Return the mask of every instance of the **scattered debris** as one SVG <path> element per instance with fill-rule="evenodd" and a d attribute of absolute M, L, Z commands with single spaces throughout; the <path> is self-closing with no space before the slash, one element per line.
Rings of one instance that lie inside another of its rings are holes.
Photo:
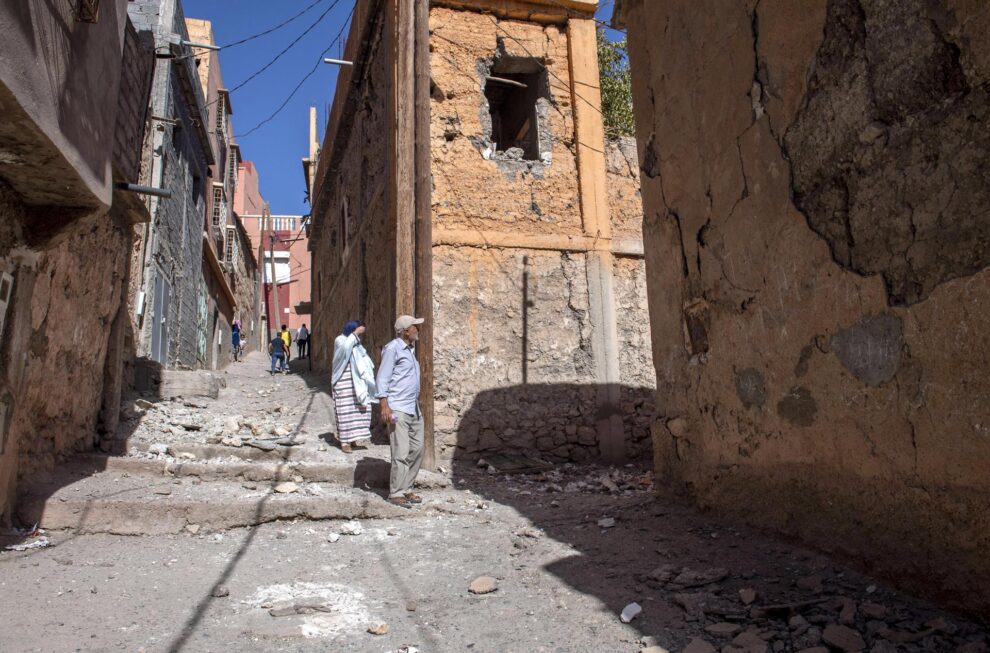
<path fill-rule="evenodd" d="M 481 595 L 491 593 L 496 591 L 498 588 L 496 579 L 490 576 L 481 576 L 474 579 L 470 584 L 468 589 L 471 594 Z"/>
<path fill-rule="evenodd" d="M 149 446 L 147 450 L 149 454 L 160 456 L 164 456 L 168 454 L 168 446 L 163 443 L 154 443 Z"/>
<path fill-rule="evenodd" d="M 682 651 L 682 653 L 716 653 L 716 648 L 705 640 L 698 638 L 692 638 L 685 648 Z"/>
<path fill-rule="evenodd" d="M 705 631 L 716 636 L 725 637 L 731 636 L 737 633 L 741 630 L 741 626 L 738 624 L 726 622 L 719 622 L 705 626 Z"/>
<path fill-rule="evenodd" d="M 228 587 L 224 585 L 216 585 L 211 592 L 211 596 L 215 598 L 220 598 L 229 597 L 230 591 Z"/>
<path fill-rule="evenodd" d="M 614 527 L 616 523 L 616 519 L 610 517 L 598 519 L 597 525 L 602 528 L 606 529 Z"/>
<path fill-rule="evenodd" d="M 340 527 L 340 533 L 343 535 L 357 536 L 363 534 L 363 528 L 359 521 L 355 520 L 351 520 L 342 524 Z"/>
<path fill-rule="evenodd" d="M 14 551 L 24 551 L 34 549 L 45 548 L 51 545 L 50 539 L 46 536 L 42 536 L 32 541 L 9 545 L 5 547 L 5 550 Z"/>
<path fill-rule="evenodd" d="M 243 442 L 245 445 L 264 451 L 272 451 L 276 449 L 277 445 L 273 442 L 254 439 Z"/>
<path fill-rule="evenodd" d="M 744 605 L 751 605 L 756 599 L 757 593 L 754 589 L 750 588 L 740 589 L 739 592 L 740 599 Z"/>
<path fill-rule="evenodd" d="M 335 543 L 340 540 L 341 536 L 340 533 L 332 532 L 328 534 L 327 539 L 330 543 Z"/>
<path fill-rule="evenodd" d="M 311 614 L 317 612 L 329 613 L 334 611 L 333 607 L 321 604 L 303 603 L 299 603 L 280 607 L 269 609 L 269 614 L 273 617 L 281 617 L 299 614 Z"/>
<path fill-rule="evenodd" d="M 198 534 L 201 528 L 199 524 L 187 524 L 184 529 L 191 534 L 194 535 Z"/>
<path fill-rule="evenodd" d="M 537 473 L 552 470 L 554 466 L 549 463 L 527 456 L 511 454 L 494 454 L 485 459 L 480 459 L 477 463 L 485 462 L 485 467 L 489 468 L 489 470 L 494 469 L 493 473 L 506 474 L 524 474 Z"/>
<path fill-rule="evenodd" d="M 380 621 L 372 623 L 367 629 L 367 632 L 374 635 L 380 636 L 388 634 L 390 629 L 388 624 Z"/>
<path fill-rule="evenodd" d="M 850 653 L 866 649 L 866 644 L 860 633 L 846 626 L 834 624 L 829 624 L 823 631 L 823 640 L 828 644 L 843 651 Z"/>
<path fill-rule="evenodd" d="M 273 488 L 276 493 L 284 494 L 297 492 L 299 490 L 299 486 L 294 482 L 286 482 L 280 483 Z"/>
<path fill-rule="evenodd" d="M 642 612 L 642 608 L 637 602 L 632 602 L 625 606 L 620 615 L 620 620 L 624 623 L 629 623 L 637 617 Z"/>

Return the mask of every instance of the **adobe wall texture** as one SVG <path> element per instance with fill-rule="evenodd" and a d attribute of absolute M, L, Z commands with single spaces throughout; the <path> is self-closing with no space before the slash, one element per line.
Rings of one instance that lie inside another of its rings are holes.
<path fill-rule="evenodd" d="M 990 512 L 988 366 L 990 359 L 990 223 L 987 212 L 988 122 L 987 91 L 990 86 L 990 8 L 983 3 L 859 0 L 746 2 L 701 12 L 696 2 L 626 2 L 645 214 L 644 229 L 659 411 L 653 429 L 657 470 L 685 485 L 701 504 L 863 561 L 916 590 L 986 614 L 990 609 Z"/>
<path fill-rule="evenodd" d="M 536 453 L 553 460 L 590 461 L 602 456 L 597 423 L 602 417 L 593 338 L 603 326 L 593 310 L 589 283 L 600 283 L 586 248 L 568 243 L 568 236 L 580 239 L 586 235 L 581 204 L 567 26 L 498 19 L 488 14 L 433 7 L 431 14 L 433 197 L 434 405 L 437 452 L 441 458 L 497 452 Z M 608 408 L 621 416 L 625 457 L 648 455 L 654 384 L 646 312 L 644 263 L 640 257 L 615 257 L 612 266 L 621 372 L 618 403 Z M 543 73 L 537 84 L 539 157 L 528 161 L 494 143 L 490 106 L 486 94 L 487 77 L 509 71 L 521 60 L 536 61 Z M 606 145 L 606 184 L 613 235 L 639 241 L 641 218 L 635 144 L 629 140 Z M 494 242 L 502 236 L 517 239 L 510 249 Z"/>
<path fill-rule="evenodd" d="M 0 190 L 0 269 L 15 275 L 14 300 L 8 313 L 0 349 L 0 406 L 6 418 L 0 442 L 0 521 L 8 520 L 18 477 L 52 468 L 56 463 L 75 452 L 93 448 L 98 442 L 98 421 L 103 402 L 105 362 L 111 325 L 126 294 L 127 257 L 98 255 L 102 253 L 128 251 L 132 229 L 109 214 L 77 222 L 58 245 L 42 252 L 26 248 L 20 229 L 25 210 L 18 197 L 3 185 Z"/>
<path fill-rule="evenodd" d="M 334 339 L 348 319 L 363 319 L 367 324 L 364 344 L 377 362 L 382 346 L 394 337 L 395 305 L 395 225 L 387 205 L 389 184 L 386 152 L 388 79 L 390 68 L 384 43 L 383 25 L 379 22 L 373 29 L 367 71 L 357 92 L 360 97 L 351 127 L 343 132 L 333 146 L 342 150 L 339 168 L 325 179 L 324 200 L 314 218 L 319 224 L 312 241 L 312 295 L 314 310 L 311 327 L 313 332 L 312 349 L 314 368 L 328 370 L 331 364 Z M 330 156 L 330 147 L 326 147 L 324 156 Z"/>

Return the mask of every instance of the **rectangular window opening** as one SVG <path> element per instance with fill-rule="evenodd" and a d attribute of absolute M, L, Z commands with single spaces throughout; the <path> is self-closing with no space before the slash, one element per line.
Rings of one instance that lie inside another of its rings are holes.
<path fill-rule="evenodd" d="M 486 81 L 485 92 L 492 124 L 491 139 L 496 151 L 505 154 L 514 149 L 521 150 L 521 155 L 515 151 L 511 157 L 534 161 L 540 159 L 539 118 L 537 108 L 538 98 L 546 96 L 545 72 L 542 65 L 534 59 L 513 59 L 497 61 Z"/>
<path fill-rule="evenodd" d="M 219 186 L 214 186 L 213 193 L 212 220 L 213 226 L 219 226 L 223 220 L 221 220 L 223 213 L 223 188 Z"/>
<path fill-rule="evenodd" d="M 227 228 L 227 239 L 225 251 L 225 261 L 230 264 L 232 264 L 235 258 L 236 233 L 234 228 Z"/>

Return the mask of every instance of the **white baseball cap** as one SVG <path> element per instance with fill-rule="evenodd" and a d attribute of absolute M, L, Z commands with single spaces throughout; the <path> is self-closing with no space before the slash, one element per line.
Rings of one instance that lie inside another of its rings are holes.
<path fill-rule="evenodd" d="M 400 315 L 395 323 L 395 330 L 404 330 L 413 325 L 418 325 L 425 322 L 425 318 L 417 318 L 407 315 Z"/>

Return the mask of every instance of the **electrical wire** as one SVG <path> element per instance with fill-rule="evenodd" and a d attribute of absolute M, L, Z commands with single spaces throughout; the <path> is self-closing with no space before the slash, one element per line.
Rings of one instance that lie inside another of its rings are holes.
<path fill-rule="evenodd" d="M 503 28 L 495 17 L 489 16 L 496 28 L 521 47 L 527 54 L 531 58 L 538 63 L 550 75 L 566 87 L 572 89 L 573 94 L 598 113 L 604 115 L 601 109 L 578 93 L 576 88 L 572 88 L 572 84 L 564 80 L 551 70 L 544 64 L 517 38 Z"/>
<path fill-rule="evenodd" d="M 240 139 L 245 138 L 253 133 L 272 120 L 284 109 L 306 81 L 313 75 L 323 62 L 323 59 L 326 55 L 341 38 L 344 32 L 353 16 L 355 6 L 352 6 L 351 11 L 334 40 L 322 51 L 316 61 L 315 65 L 310 70 L 300 81 L 290 93 L 283 102 L 274 112 L 250 129 L 243 133 L 235 136 Z M 335 0 L 334 5 L 336 5 L 339 0 Z"/>
<path fill-rule="evenodd" d="M 271 60 L 261 68 L 239 84 L 229 90 L 232 93 L 242 88 L 273 65 L 285 54 L 297 44 L 310 32 L 317 27 L 322 20 L 339 4 L 340 0 L 334 0 L 328 8 L 305 30 Z"/>
<path fill-rule="evenodd" d="M 581 18 L 586 18 L 586 14 L 572 8 L 568 7 L 558 0 L 549 0 L 554 4 L 562 8 L 570 16 Z M 613 28 L 607 23 L 593 16 L 591 19 L 598 25 L 609 30 L 619 32 L 625 34 L 625 30 Z M 611 4 L 611 0 L 608 1 L 599 6 L 597 10 L 600 10 L 609 4 Z"/>
<path fill-rule="evenodd" d="M 316 0 L 301 11 L 281 23 L 263 31 L 226 45 L 221 46 L 222 49 L 230 49 L 261 37 L 272 33 L 294 21 L 308 12 L 316 6 L 327 0 Z"/>

